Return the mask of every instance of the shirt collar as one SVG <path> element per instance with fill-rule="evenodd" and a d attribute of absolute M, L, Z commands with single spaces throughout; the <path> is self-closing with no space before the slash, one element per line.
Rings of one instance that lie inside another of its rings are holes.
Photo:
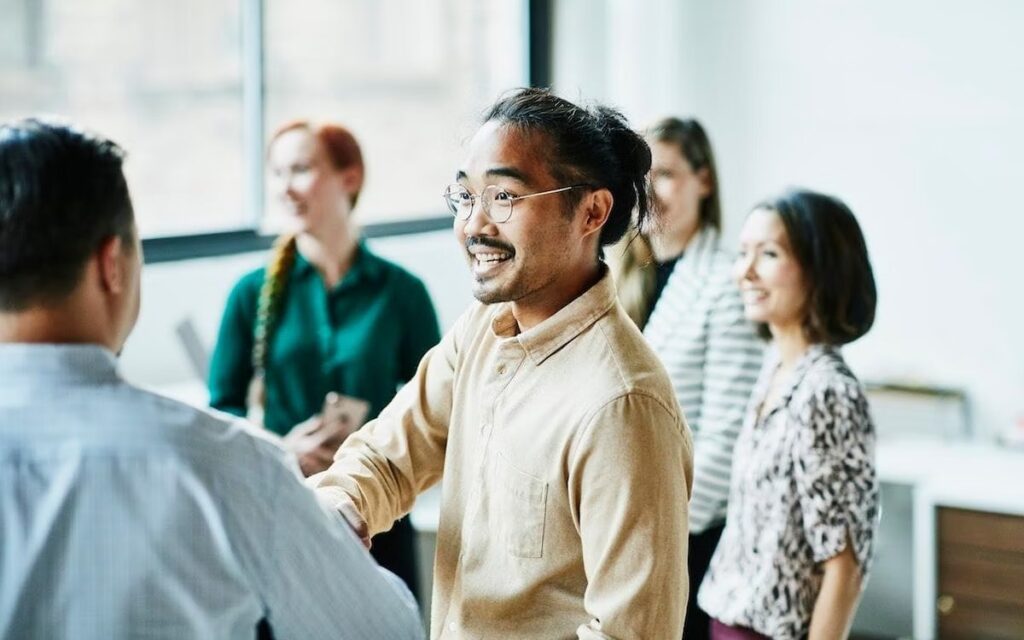
<path fill-rule="evenodd" d="M 351 266 L 337 287 L 346 287 L 364 281 L 374 282 L 378 280 L 384 272 L 382 260 L 368 249 L 364 240 L 360 240 L 357 245 L 356 252 Z M 301 253 L 297 252 L 292 274 L 293 277 L 307 277 L 311 275 L 320 276 L 315 268 Z"/>
<path fill-rule="evenodd" d="M 517 335 L 518 326 L 512 312 L 511 303 L 504 303 L 494 316 L 491 325 L 491 329 L 494 335 L 500 338 L 512 338 L 516 339 L 535 365 L 539 365 L 550 356 L 567 344 L 602 317 L 616 304 L 616 292 L 614 282 L 607 267 L 602 266 L 603 272 L 601 279 L 589 289 L 553 315 L 534 327 Z"/>
<path fill-rule="evenodd" d="M 791 373 L 776 408 L 788 405 L 796 389 L 800 384 L 814 363 L 820 359 L 836 352 L 836 347 L 823 344 L 811 344 L 801 357 Z M 780 365 L 777 350 L 773 348 L 769 357 L 769 371 L 773 371 Z M 767 390 L 767 383 L 771 376 L 767 376 L 761 394 L 760 402 L 764 402 L 764 394 Z"/>
<path fill-rule="evenodd" d="M 18 380 L 35 379 L 47 381 L 93 383 L 105 383 L 119 380 L 116 356 L 106 348 L 98 345 L 84 344 L 49 344 L 5 343 L 0 345 L 0 379 Z"/>

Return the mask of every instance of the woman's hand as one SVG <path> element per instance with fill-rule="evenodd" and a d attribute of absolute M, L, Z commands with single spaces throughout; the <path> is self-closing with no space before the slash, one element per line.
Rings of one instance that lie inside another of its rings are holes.
<path fill-rule="evenodd" d="M 283 439 L 285 447 L 297 457 L 302 474 L 307 477 L 325 470 L 331 465 L 334 455 L 344 438 L 340 437 L 336 430 L 325 428 L 325 424 L 321 415 L 317 414 L 293 427 Z"/>

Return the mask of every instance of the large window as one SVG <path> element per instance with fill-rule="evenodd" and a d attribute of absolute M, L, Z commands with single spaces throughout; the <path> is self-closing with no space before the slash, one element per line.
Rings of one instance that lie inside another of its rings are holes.
<path fill-rule="evenodd" d="M 173 2 L 139 2 L 135 0 L 0 0 L 0 120 L 47 113 L 62 116 L 114 138 L 130 152 L 126 168 L 143 236 L 154 237 L 273 226 L 274 202 L 263 193 L 263 143 L 280 121 L 303 117 L 338 121 L 351 128 L 363 145 L 368 175 L 357 213 L 364 224 L 443 215 L 438 192 L 450 180 L 464 141 L 481 110 L 502 90 L 527 83 L 526 0 L 177 0 Z"/>
<path fill-rule="evenodd" d="M 230 0 L 177 0 L 173 2 L 138 2 L 134 0 L 80 0 L 76 2 L 35 0 L 0 0 L 0 117 L 4 120 L 39 114 L 59 115 L 115 139 L 129 151 L 125 169 L 134 198 L 140 228 L 146 236 L 204 232 L 251 225 L 253 218 L 244 211 L 241 46 L 239 2 Z"/>
<path fill-rule="evenodd" d="M 452 178 L 463 141 L 481 111 L 504 88 L 525 84 L 525 14 L 520 3 L 497 0 L 482 2 L 478 0 L 348 0 L 267 0 L 265 18 L 266 48 L 266 119 L 268 130 L 287 119 L 306 116 L 337 120 L 349 126 L 362 143 L 368 173 L 357 213 L 364 220 L 408 219 L 422 214 L 442 214 L 440 191 Z"/>

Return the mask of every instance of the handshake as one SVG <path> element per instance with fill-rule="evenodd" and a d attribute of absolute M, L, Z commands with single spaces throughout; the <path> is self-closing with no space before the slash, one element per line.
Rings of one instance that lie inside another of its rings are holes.
<path fill-rule="evenodd" d="M 348 436 L 355 432 L 365 421 L 370 404 L 363 400 L 331 392 L 325 397 L 322 412 L 294 426 L 284 438 L 284 446 L 297 456 L 300 468 L 306 477 L 325 470 L 330 466 L 337 450 Z"/>

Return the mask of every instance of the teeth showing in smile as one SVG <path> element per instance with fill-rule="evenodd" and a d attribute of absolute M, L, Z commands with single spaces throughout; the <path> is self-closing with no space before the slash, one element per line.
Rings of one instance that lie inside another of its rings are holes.
<path fill-rule="evenodd" d="M 750 289 L 742 290 L 742 295 L 744 302 L 751 303 L 755 303 L 764 300 L 767 296 L 767 292 L 762 290 Z"/>
<path fill-rule="evenodd" d="M 502 262 L 510 258 L 510 254 L 500 253 L 477 253 L 474 257 L 479 263 L 490 264 Z"/>

